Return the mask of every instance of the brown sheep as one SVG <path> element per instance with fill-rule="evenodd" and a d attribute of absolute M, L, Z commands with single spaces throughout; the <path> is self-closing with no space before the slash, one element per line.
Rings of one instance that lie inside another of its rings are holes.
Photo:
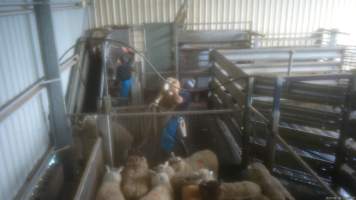
<path fill-rule="evenodd" d="M 203 200 L 200 192 L 199 185 L 192 185 L 194 184 L 190 185 L 183 186 L 182 191 L 182 200 Z"/>
<path fill-rule="evenodd" d="M 171 179 L 171 184 L 175 194 L 176 199 L 181 199 L 182 195 L 182 189 L 184 186 L 191 185 L 197 185 L 202 182 L 204 181 L 215 180 L 215 178 L 212 171 L 210 171 L 206 169 L 201 169 L 195 172 L 180 172 L 175 174 Z"/>

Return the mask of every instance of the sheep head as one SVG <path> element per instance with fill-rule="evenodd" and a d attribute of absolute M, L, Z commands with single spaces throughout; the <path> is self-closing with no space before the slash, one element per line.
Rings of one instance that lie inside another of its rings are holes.
<path fill-rule="evenodd" d="M 106 170 L 103 180 L 106 181 L 110 181 L 120 183 L 122 178 L 121 176 L 121 172 L 123 168 L 122 167 L 118 169 L 116 168 L 112 168 L 108 166 L 106 166 Z"/>

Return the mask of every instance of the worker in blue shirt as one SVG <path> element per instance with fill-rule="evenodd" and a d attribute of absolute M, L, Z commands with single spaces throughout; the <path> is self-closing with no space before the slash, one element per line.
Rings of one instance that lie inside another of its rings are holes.
<path fill-rule="evenodd" d="M 165 152 L 166 156 L 173 152 L 177 151 L 178 148 L 182 146 L 184 153 L 188 153 L 186 147 L 185 147 L 183 139 L 187 136 L 184 118 L 179 115 L 172 115 L 168 120 L 165 125 L 162 132 L 160 141 L 160 145 L 164 152 Z M 187 110 L 191 101 L 191 96 L 189 92 L 181 90 L 180 84 L 178 80 L 173 78 L 168 78 L 166 84 L 170 84 L 169 88 L 163 89 L 164 91 L 162 92 L 159 105 L 164 108 L 169 110 L 173 110 L 180 111 Z M 176 146 L 178 142 L 181 146 Z"/>
<path fill-rule="evenodd" d="M 132 79 L 132 73 L 133 69 L 132 66 L 134 58 L 134 54 L 132 50 L 130 48 L 122 47 L 116 62 L 117 66 L 117 70 L 116 71 L 117 77 L 120 82 L 120 88 L 119 97 L 122 98 L 121 102 L 126 105 L 128 104 L 129 95 L 131 90 L 132 82 L 131 77 Z"/>

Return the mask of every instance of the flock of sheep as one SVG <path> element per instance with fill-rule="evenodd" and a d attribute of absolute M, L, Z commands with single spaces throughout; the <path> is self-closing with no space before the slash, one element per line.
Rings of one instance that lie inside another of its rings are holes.
<path fill-rule="evenodd" d="M 134 155 L 129 156 L 125 165 L 119 169 L 108 168 L 104 176 L 102 184 L 99 189 L 96 198 L 98 200 L 172 200 L 176 199 L 187 200 L 284 200 L 290 200 L 294 199 L 291 195 L 276 178 L 272 176 L 262 163 L 253 163 L 248 166 L 248 181 L 232 182 L 229 183 L 217 181 L 219 165 L 217 157 L 215 153 L 209 150 L 201 150 L 184 159 L 180 157 L 173 156 L 166 162 L 157 166 L 151 170 L 145 157 Z"/>

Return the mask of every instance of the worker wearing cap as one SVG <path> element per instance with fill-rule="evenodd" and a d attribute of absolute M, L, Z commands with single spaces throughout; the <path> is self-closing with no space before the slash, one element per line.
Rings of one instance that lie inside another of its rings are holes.
<path fill-rule="evenodd" d="M 178 115 L 173 115 L 167 121 L 162 132 L 160 141 L 160 145 L 164 152 L 168 155 L 172 152 L 176 151 L 178 146 L 176 145 L 177 141 L 181 143 L 183 149 L 187 154 L 187 150 L 184 145 L 183 138 L 187 136 L 184 118 Z M 180 84 L 178 80 L 173 78 L 167 78 L 165 87 L 161 93 L 161 97 L 159 105 L 164 108 L 170 110 L 174 110 L 179 111 L 186 110 L 189 106 L 191 99 L 190 93 L 182 90 Z"/>
<path fill-rule="evenodd" d="M 122 47 L 116 62 L 117 66 L 117 72 L 116 70 L 117 77 L 120 82 L 120 88 L 119 97 L 124 99 L 121 101 L 125 103 L 123 104 L 127 104 L 128 102 L 129 95 L 131 90 L 132 82 L 131 78 L 132 76 L 132 70 L 133 72 L 132 66 L 134 57 L 134 53 L 133 52 L 130 48 Z"/>

